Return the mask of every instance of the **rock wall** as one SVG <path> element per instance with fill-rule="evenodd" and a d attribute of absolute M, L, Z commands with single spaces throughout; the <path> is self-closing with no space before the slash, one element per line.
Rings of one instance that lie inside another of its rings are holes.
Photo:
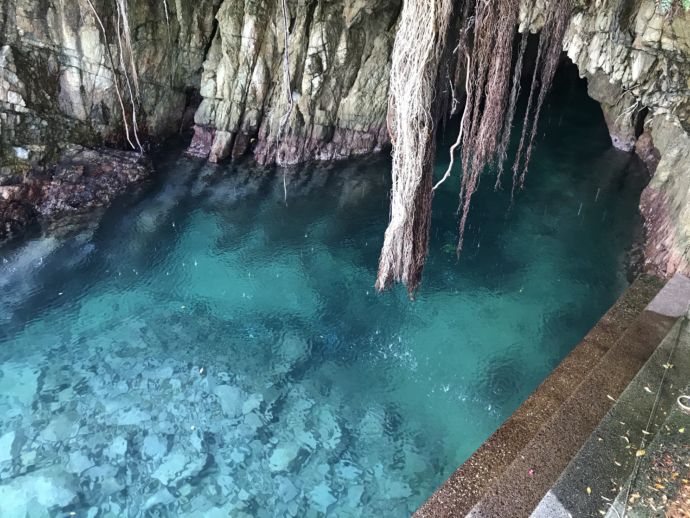
<path fill-rule="evenodd" d="M 122 70 L 129 69 L 130 86 L 136 91 L 131 67 L 127 48 L 117 32 L 116 0 L 3 0 L 0 12 L 0 162 L 0 185 L 14 182 L 32 166 L 43 161 L 54 162 L 67 144 L 73 143 L 93 146 L 104 142 L 123 145 L 124 138 L 122 110 L 117 93 L 118 87 L 131 129 L 133 106 Z M 214 14 L 221 0 L 197 0 L 190 2 L 179 0 L 129 1 L 127 16 L 133 59 L 138 77 L 139 95 L 134 94 L 140 139 L 148 136 L 163 137 L 178 130 L 192 91 L 198 88 L 202 66 L 214 29 Z"/>
<path fill-rule="evenodd" d="M 283 70 L 285 42 L 285 28 L 281 1 L 259 2 L 255 0 L 225 0 L 217 13 L 219 27 L 204 65 L 201 86 L 202 103 L 194 118 L 198 129 L 190 151 L 214 162 L 228 157 L 241 155 L 252 149 L 259 162 L 291 164 L 311 159 L 331 159 L 379 150 L 388 140 L 386 125 L 389 64 L 401 0 L 346 0 L 325 2 L 310 0 L 295 0 L 288 2 L 288 23 L 289 86 Z M 288 108 L 290 96 L 293 104 L 292 111 Z M 284 129 L 281 123 L 289 112 Z"/>
<path fill-rule="evenodd" d="M 642 196 L 640 208 L 645 219 L 647 268 L 661 275 L 670 275 L 677 271 L 690 273 L 690 105 L 690 13 L 679 9 L 672 17 L 658 13 L 655 0 L 607 0 L 585 1 L 579 0 L 565 39 L 564 49 L 588 82 L 589 95 L 600 103 L 609 128 L 613 144 L 620 149 L 635 150 L 648 165 L 653 176 Z"/>

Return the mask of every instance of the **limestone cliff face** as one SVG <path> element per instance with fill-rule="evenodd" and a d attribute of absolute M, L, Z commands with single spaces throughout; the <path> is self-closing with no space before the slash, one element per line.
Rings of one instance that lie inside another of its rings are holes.
<path fill-rule="evenodd" d="M 285 30 L 281 1 L 225 0 L 217 13 L 218 29 L 204 65 L 201 84 L 202 103 L 194 118 L 198 129 L 191 150 L 215 162 L 230 156 L 239 156 L 252 149 L 259 162 L 298 163 L 312 158 L 331 159 L 378 150 L 387 142 L 386 119 L 389 64 L 401 0 L 345 0 L 325 2 L 310 0 L 288 1 L 288 24 L 289 86 L 284 71 Z M 282 120 L 289 111 L 289 117 L 282 129 Z M 292 111 L 288 108 L 290 96 L 293 104 Z"/>
<path fill-rule="evenodd" d="M 148 135 L 162 137 L 178 130 L 188 102 L 188 93 L 199 86 L 201 69 L 214 29 L 214 15 L 220 0 L 128 2 L 127 11 L 128 25 L 131 35 L 132 60 L 118 33 L 115 0 L 3 0 L 0 15 L 0 121 L 2 125 L 0 140 L 0 181 L 24 166 L 45 158 L 52 159 L 66 143 L 91 144 L 124 141 L 122 110 L 117 93 L 119 87 L 130 128 L 134 105 L 141 139 Z M 126 79 L 121 72 L 129 68 L 130 87 L 134 90 L 134 104 L 130 98 Z M 138 96 L 130 64 L 133 59 L 138 79 Z"/>

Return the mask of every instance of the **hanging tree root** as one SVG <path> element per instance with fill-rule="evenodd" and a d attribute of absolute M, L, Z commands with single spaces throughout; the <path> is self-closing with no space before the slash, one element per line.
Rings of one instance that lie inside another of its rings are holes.
<path fill-rule="evenodd" d="M 139 150 L 143 155 L 143 148 L 138 136 L 137 111 L 137 107 L 135 101 L 135 94 L 133 91 L 128 72 L 123 50 L 126 49 L 129 54 L 137 100 L 139 98 L 138 79 L 134 62 L 127 16 L 126 8 L 124 4 L 125 0 L 117 0 L 117 30 L 118 36 L 117 40 L 121 66 L 130 98 L 132 111 L 132 123 L 133 133 Z M 125 45 L 123 46 L 121 34 L 124 34 Z M 119 30 L 122 26 L 122 32 Z"/>
<path fill-rule="evenodd" d="M 104 39 L 104 43 L 111 65 L 111 69 L 113 73 L 113 81 L 121 111 L 122 118 L 124 127 L 126 140 L 133 149 L 135 148 L 130 137 L 129 128 L 127 122 L 127 117 L 122 94 L 120 90 L 119 83 L 117 76 L 115 62 L 110 49 L 105 28 L 100 17 L 97 12 L 91 0 L 86 0 L 101 30 Z"/>
<path fill-rule="evenodd" d="M 458 137 L 450 149 L 450 162 L 442 178 L 434 185 L 433 189 L 434 191 L 451 176 L 455 158 L 455 150 L 459 147 L 462 142 L 463 130 L 467 113 L 467 109 L 464 109 L 460 124 L 460 128 L 458 133 Z M 468 53 L 466 51 L 466 70 L 469 70 L 471 66 L 471 59 Z M 466 80 L 465 84 L 466 92 L 469 87 L 469 74 L 466 74 Z M 454 97 L 454 102 L 456 102 Z"/>
<path fill-rule="evenodd" d="M 113 74 L 113 82 L 120 107 L 126 140 L 133 150 L 137 148 L 143 155 L 143 147 L 138 136 L 138 127 L 136 113 L 135 95 L 132 89 L 125 63 L 123 48 L 128 52 L 133 75 L 135 82 L 135 89 L 137 100 L 139 95 L 138 78 L 132 50 L 131 37 L 128 24 L 125 0 L 116 0 L 117 22 L 116 26 L 118 47 L 121 69 L 125 79 L 132 107 L 132 131 L 137 145 L 136 147 L 132 141 L 122 92 L 120 88 L 116 63 L 111 51 L 104 24 L 91 0 L 86 1 L 101 30 L 104 45 L 110 62 L 111 70 Z M 125 43 L 123 46 L 121 33 L 121 26 L 124 35 Z"/>
<path fill-rule="evenodd" d="M 390 81 L 389 111 L 387 122 L 394 148 L 393 160 L 390 222 L 385 235 L 376 286 L 380 291 L 394 282 L 403 282 L 411 293 L 418 286 L 427 252 L 432 192 L 453 173 L 455 150 L 462 142 L 458 255 L 462 249 L 472 197 L 479 186 L 481 174 L 487 167 L 498 163 L 495 187 L 499 188 L 519 96 L 527 37 L 523 35 L 515 61 L 513 43 L 519 20 L 520 0 L 466 0 L 463 16 L 465 27 L 459 37 L 459 47 L 466 49 L 466 101 L 457 140 L 451 149 L 451 163 L 440 182 L 432 186 L 435 122 L 431 114 L 436 93 L 434 86 L 448 30 L 451 7 L 447 1 L 405 0 L 394 45 Z M 513 166 L 513 190 L 522 188 L 530 160 L 541 108 L 552 82 L 562 49 L 562 43 L 572 9 L 572 0 L 552 0 L 546 4 L 546 22 L 540 34 L 537 55 L 519 147 Z"/>
<path fill-rule="evenodd" d="M 376 288 L 381 291 L 394 282 L 404 282 L 411 294 L 419 284 L 427 252 L 431 210 L 435 123 L 432 111 L 436 91 L 435 87 L 452 11 L 452 0 L 406 0 L 403 5 L 393 51 L 390 81 L 390 96 L 395 112 L 388 122 L 392 139 L 394 143 L 390 219 L 380 257 Z"/>
<path fill-rule="evenodd" d="M 282 9 L 284 32 L 284 44 L 283 67 L 283 79 L 287 105 L 287 109 L 282 118 L 278 135 L 278 140 L 282 139 L 284 132 L 293 110 L 293 103 L 291 81 L 289 63 L 289 36 L 288 13 L 287 0 L 282 0 Z"/>

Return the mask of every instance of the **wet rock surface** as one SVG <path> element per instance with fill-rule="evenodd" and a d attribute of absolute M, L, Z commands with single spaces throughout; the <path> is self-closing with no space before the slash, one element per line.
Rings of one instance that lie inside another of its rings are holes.
<path fill-rule="evenodd" d="M 640 209 L 645 219 L 645 267 L 656 274 L 669 276 L 676 272 L 690 273 L 689 249 L 690 231 L 688 181 L 690 169 L 690 140 L 688 129 L 690 113 L 690 12 L 679 9 L 671 15 L 662 13 L 653 0 L 645 0 L 635 3 L 611 0 L 602 2 L 579 5 L 571 19 L 564 46 L 569 58 L 577 65 L 581 75 L 588 79 L 588 94 L 600 103 L 614 146 L 627 151 L 635 151 L 648 166 L 653 176 L 641 199 Z"/>
<path fill-rule="evenodd" d="M 43 228 L 62 224 L 92 214 L 98 209 L 106 207 L 118 196 L 151 176 L 153 170 L 149 161 L 139 153 L 107 149 L 93 150 L 74 146 L 64 153 L 60 162 L 52 167 L 38 167 L 30 171 L 20 184 L 0 186 L 0 242 L 23 234 L 32 227 Z"/>
<path fill-rule="evenodd" d="M 124 2 L 133 56 L 128 55 L 126 42 L 116 29 L 118 21 L 116 3 L 100 0 L 85 2 L 74 0 L 8 0 L 3 3 L 0 31 L 0 166 L 17 161 L 32 164 L 40 160 L 55 161 L 55 155 L 66 143 L 93 147 L 103 142 L 126 143 L 126 131 L 123 124 L 123 110 L 128 121 L 130 140 L 134 143 L 132 110 L 136 112 L 140 138 L 158 139 L 176 133 L 182 124 L 189 124 L 187 111 L 198 103 L 193 93 L 199 89 L 201 66 L 214 29 L 214 15 L 221 0 L 201 0 L 193 2 Z M 135 75 L 130 65 L 124 67 L 121 63 L 134 63 Z"/>

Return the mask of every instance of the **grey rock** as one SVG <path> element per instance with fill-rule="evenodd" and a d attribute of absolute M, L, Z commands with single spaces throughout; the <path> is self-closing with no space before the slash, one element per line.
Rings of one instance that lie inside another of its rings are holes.
<path fill-rule="evenodd" d="M 200 472 L 207 462 L 207 455 L 201 454 L 190 456 L 179 451 L 175 451 L 164 459 L 161 465 L 152 473 L 152 478 L 159 480 L 164 485 L 168 485 L 177 483 Z"/>
<path fill-rule="evenodd" d="M 330 487 L 324 482 L 322 482 L 309 492 L 310 499 L 316 508 L 323 513 L 327 513 L 330 506 L 334 504 L 337 500 L 333 495 Z"/>
<path fill-rule="evenodd" d="M 142 450 L 142 454 L 148 458 L 157 459 L 163 457 L 167 451 L 167 443 L 158 436 L 156 435 L 147 435 L 143 441 Z"/>
<path fill-rule="evenodd" d="M 242 414 L 243 400 L 243 394 L 240 388 L 229 385 L 219 385 L 214 388 L 214 393 L 218 398 L 220 404 L 225 415 L 232 418 L 240 416 Z"/>
<path fill-rule="evenodd" d="M 291 465 L 298 455 L 300 451 L 300 447 L 295 444 L 287 444 L 276 447 L 273 451 L 269 459 L 269 467 L 271 471 L 275 472 L 288 471 Z"/>
<path fill-rule="evenodd" d="M 1 436 L 0 437 L 0 463 L 11 461 L 13 457 L 12 449 L 15 439 L 15 431 L 10 431 Z"/>

